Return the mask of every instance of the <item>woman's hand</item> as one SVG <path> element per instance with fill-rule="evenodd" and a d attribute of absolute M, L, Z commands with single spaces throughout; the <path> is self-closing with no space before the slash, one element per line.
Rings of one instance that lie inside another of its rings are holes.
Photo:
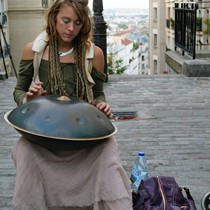
<path fill-rule="evenodd" d="M 46 95 L 47 91 L 45 90 L 43 90 L 42 86 L 43 82 L 37 82 L 32 85 L 30 87 L 27 93 L 26 94 L 26 100 L 29 101 L 34 99 L 43 95 Z"/>
<path fill-rule="evenodd" d="M 95 100 L 93 103 L 93 105 L 105 114 L 106 114 L 107 117 L 111 118 L 112 116 L 112 110 L 110 106 L 105 102 L 101 102 L 97 103 Z"/>

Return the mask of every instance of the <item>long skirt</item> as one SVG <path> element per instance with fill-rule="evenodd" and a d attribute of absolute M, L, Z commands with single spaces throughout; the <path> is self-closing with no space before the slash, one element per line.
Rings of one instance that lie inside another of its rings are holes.
<path fill-rule="evenodd" d="M 16 169 L 16 181 L 13 198 L 13 204 L 14 210 L 89 210 L 132 210 L 132 204 L 130 184 L 126 173 L 122 167 L 119 159 L 117 145 L 113 137 L 101 141 L 93 146 L 78 150 L 60 151 L 52 151 L 36 144 L 30 142 L 22 137 L 16 142 L 12 152 L 12 156 Z"/>

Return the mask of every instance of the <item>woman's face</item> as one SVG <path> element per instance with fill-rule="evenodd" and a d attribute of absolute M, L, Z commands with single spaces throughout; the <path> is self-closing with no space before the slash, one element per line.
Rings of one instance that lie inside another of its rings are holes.
<path fill-rule="evenodd" d="M 74 38 L 78 35 L 82 27 L 82 23 L 79 19 L 75 11 L 72 7 L 68 5 L 64 5 L 60 10 L 57 16 L 57 19 L 56 28 L 62 42 L 72 42 Z"/>

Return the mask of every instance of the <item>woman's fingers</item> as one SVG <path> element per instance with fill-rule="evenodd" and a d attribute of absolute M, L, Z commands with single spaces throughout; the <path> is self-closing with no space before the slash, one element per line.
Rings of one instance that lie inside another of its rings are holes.
<path fill-rule="evenodd" d="M 99 103 L 95 105 L 96 107 L 97 108 L 107 115 L 110 119 L 112 115 L 112 110 L 110 106 L 106 103 L 104 102 L 100 102 L 102 103 Z"/>
<path fill-rule="evenodd" d="M 45 95 L 46 93 L 46 91 L 42 89 L 42 84 L 44 83 L 40 82 L 37 82 L 32 85 L 30 87 L 27 93 L 26 94 L 26 98 L 28 101 L 38 97 L 42 95 Z"/>

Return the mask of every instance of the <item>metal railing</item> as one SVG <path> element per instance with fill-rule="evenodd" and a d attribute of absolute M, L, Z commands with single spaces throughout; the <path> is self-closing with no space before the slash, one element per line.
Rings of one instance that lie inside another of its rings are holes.
<path fill-rule="evenodd" d="M 195 2 L 187 2 L 175 3 L 175 51 L 178 47 L 179 48 L 181 49 L 183 54 L 186 52 L 190 55 L 195 59 L 196 55 L 196 51 L 201 51 L 210 50 L 210 0 L 198 0 Z"/>
<path fill-rule="evenodd" d="M 175 3 L 175 51 L 178 46 L 182 51 L 183 56 L 185 52 L 188 52 L 195 60 L 196 51 L 195 53 L 196 47 L 196 15 L 198 7 L 198 4 L 193 2 L 188 2 L 190 3 Z"/>

